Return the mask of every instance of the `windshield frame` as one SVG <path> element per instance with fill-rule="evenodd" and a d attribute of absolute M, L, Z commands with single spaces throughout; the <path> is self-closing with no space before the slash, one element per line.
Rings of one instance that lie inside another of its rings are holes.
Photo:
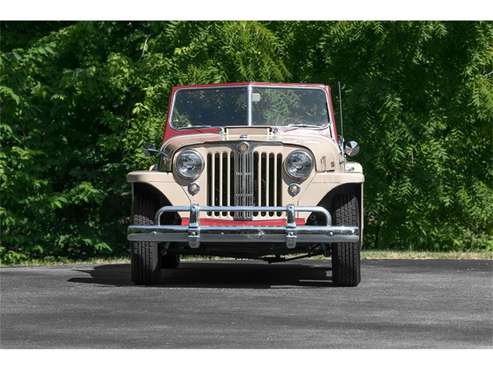
<path fill-rule="evenodd" d="M 290 126 L 278 125 L 258 125 L 252 124 L 252 100 L 251 102 L 253 88 L 268 88 L 291 89 L 300 89 L 319 90 L 323 92 L 325 99 L 325 106 L 327 110 L 328 123 L 315 127 L 308 127 L 311 129 L 322 130 L 331 128 L 333 124 L 332 119 L 332 111 L 328 93 L 326 89 L 323 85 L 297 84 L 291 84 L 287 83 L 281 84 L 259 83 L 230 83 L 228 84 L 192 85 L 188 86 L 176 86 L 173 90 L 169 115 L 168 126 L 174 130 L 180 131 L 185 130 L 204 129 L 204 127 L 197 126 L 181 127 L 177 127 L 173 125 L 173 116 L 176 97 L 177 93 L 183 90 L 225 89 L 232 88 L 239 88 L 243 87 L 247 89 L 247 124 L 243 125 L 223 126 L 218 126 L 206 127 L 209 128 L 217 128 L 219 129 L 229 127 L 259 127 L 300 128 L 308 128 L 302 125 L 298 126 L 294 125 Z"/>

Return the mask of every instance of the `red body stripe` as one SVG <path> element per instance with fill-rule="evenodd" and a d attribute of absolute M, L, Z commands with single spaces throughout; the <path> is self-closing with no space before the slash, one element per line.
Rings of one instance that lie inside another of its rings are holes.
<path fill-rule="evenodd" d="M 278 219 L 256 220 L 250 220 L 252 221 L 244 220 L 228 220 L 222 219 L 204 218 L 200 218 L 200 226 L 267 226 L 286 226 L 286 219 Z M 299 226 L 305 225 L 304 218 L 296 218 L 296 224 Z M 189 225 L 189 218 L 182 218 L 182 225 Z"/>

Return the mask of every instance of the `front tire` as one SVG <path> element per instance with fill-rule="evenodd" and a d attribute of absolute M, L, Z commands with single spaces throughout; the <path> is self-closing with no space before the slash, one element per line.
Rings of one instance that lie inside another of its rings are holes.
<path fill-rule="evenodd" d="M 341 286 L 353 287 L 358 285 L 361 279 L 360 272 L 360 242 L 355 243 L 335 243 L 332 248 L 331 252 L 332 256 L 332 271 L 333 281 L 336 285 Z M 334 200 L 332 211 L 333 223 L 339 226 L 360 226 L 360 217 L 358 200 L 355 194 L 342 194 L 337 196 Z"/>
<path fill-rule="evenodd" d="M 133 282 L 138 285 L 147 285 L 155 283 L 159 281 L 160 271 L 160 256 L 158 243 L 154 242 L 141 241 L 137 242 L 131 242 L 131 277 Z M 158 207 L 152 200 L 137 194 L 134 199 L 133 211 L 132 218 L 133 224 L 140 225 L 150 225 L 154 224 L 153 219 Z"/>

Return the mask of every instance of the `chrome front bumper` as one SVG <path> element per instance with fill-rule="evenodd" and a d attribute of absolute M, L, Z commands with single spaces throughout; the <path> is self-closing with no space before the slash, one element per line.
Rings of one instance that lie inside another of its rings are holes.
<path fill-rule="evenodd" d="M 293 205 L 281 207 L 234 206 L 230 207 L 222 206 L 205 206 L 193 205 L 191 206 L 166 206 L 161 208 L 155 213 L 155 225 L 129 225 L 127 237 L 129 241 L 176 242 L 187 242 L 191 248 L 198 248 L 201 242 L 214 243 L 237 242 L 254 242 L 285 243 L 288 248 L 295 248 L 297 243 L 318 243 L 355 242 L 359 241 L 359 228 L 355 226 L 332 226 L 332 219 L 330 213 L 323 207 L 297 207 Z M 199 213 L 204 212 L 234 212 L 236 211 L 267 212 L 283 212 L 286 216 L 286 226 L 200 226 L 200 220 Z M 295 216 L 297 212 L 321 213 L 325 215 L 326 225 L 309 226 L 311 225 L 297 226 L 295 222 Z M 189 225 L 160 225 L 160 219 L 162 214 L 168 212 L 190 212 Z"/>

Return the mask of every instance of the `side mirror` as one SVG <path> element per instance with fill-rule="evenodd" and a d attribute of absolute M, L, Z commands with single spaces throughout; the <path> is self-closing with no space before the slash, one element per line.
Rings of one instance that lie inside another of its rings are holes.
<path fill-rule="evenodd" d="M 359 144 L 355 141 L 349 141 L 344 144 L 344 151 L 347 156 L 351 157 L 355 156 L 359 153 L 360 149 Z"/>
<path fill-rule="evenodd" d="M 155 154 L 160 153 L 160 151 L 156 149 L 155 145 L 153 144 L 146 144 L 148 145 L 144 145 L 143 149 L 144 155 L 149 156 L 151 156 Z"/>

